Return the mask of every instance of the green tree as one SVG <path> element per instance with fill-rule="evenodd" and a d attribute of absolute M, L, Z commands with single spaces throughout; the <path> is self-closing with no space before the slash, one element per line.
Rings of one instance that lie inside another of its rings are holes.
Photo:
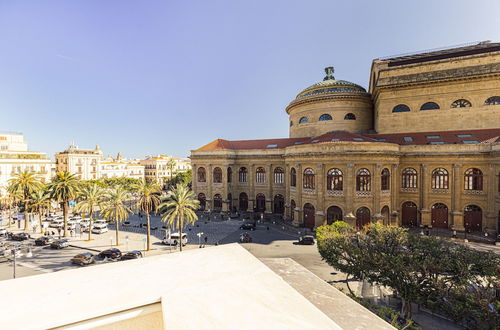
<path fill-rule="evenodd" d="M 147 251 L 149 251 L 151 246 L 150 227 L 150 216 L 151 212 L 157 212 L 160 201 L 161 187 L 155 183 L 144 180 L 139 184 L 135 186 L 134 190 L 139 196 L 137 202 L 137 206 L 140 211 L 144 212 L 146 217 L 147 223 Z"/>
<path fill-rule="evenodd" d="M 33 172 L 26 169 L 23 171 L 15 174 L 14 177 L 9 180 L 10 184 L 9 186 L 10 192 L 15 194 L 17 193 L 21 195 L 24 208 L 23 210 L 25 223 L 24 230 L 28 230 L 28 206 L 31 195 L 36 191 L 40 189 L 42 184 L 38 175 L 34 172 Z"/>
<path fill-rule="evenodd" d="M 167 164 L 166 165 L 169 170 L 170 174 L 170 177 L 169 182 L 171 182 L 173 177 L 174 171 L 174 170 L 176 167 L 177 163 L 174 159 L 170 158 L 167 162 Z"/>
<path fill-rule="evenodd" d="M 116 245 L 119 245 L 119 223 L 127 219 L 130 213 L 132 213 L 131 209 L 125 204 L 130 197 L 129 192 L 123 186 L 119 185 L 114 188 L 110 189 L 106 194 L 106 199 L 103 204 L 103 208 L 100 215 L 109 220 L 113 220 L 115 222 L 116 238 Z"/>
<path fill-rule="evenodd" d="M 84 186 L 81 191 L 80 200 L 77 204 L 75 208 L 76 211 L 90 215 L 89 216 L 89 221 L 88 240 L 91 241 L 91 234 L 93 222 L 93 216 L 95 211 L 97 207 L 101 210 L 103 205 L 105 196 L 104 190 L 96 183 L 92 183 Z"/>
<path fill-rule="evenodd" d="M 64 227 L 64 235 L 66 238 L 68 233 L 67 228 L 69 206 L 68 203 L 73 200 L 77 199 L 79 195 L 81 185 L 78 177 L 66 171 L 57 172 L 51 182 L 48 186 L 50 198 L 54 200 L 59 203 L 63 207 Z"/>
<path fill-rule="evenodd" d="M 12 224 L 12 214 L 16 207 L 17 207 L 18 201 L 22 200 L 22 194 L 19 192 L 9 187 L 13 184 L 9 184 L 6 189 L 6 194 L 1 197 L 0 201 L 0 205 L 5 208 L 9 209 L 8 216 L 8 228 L 10 228 Z"/>
<path fill-rule="evenodd" d="M 195 212 L 199 207 L 199 201 L 191 190 L 185 185 L 177 185 L 171 192 L 170 196 L 159 206 L 161 215 L 161 221 L 166 222 L 172 226 L 176 225 L 178 229 L 181 242 L 179 243 L 180 251 L 182 251 L 182 230 L 185 224 L 192 224 L 196 222 L 198 218 Z"/>
<path fill-rule="evenodd" d="M 41 189 L 34 191 L 30 198 L 30 204 L 29 202 L 30 209 L 33 213 L 38 215 L 40 227 L 40 233 L 43 233 L 42 217 L 42 213 L 46 212 L 50 207 L 51 203 L 50 196 L 46 188 L 46 186 L 42 186 Z"/>
<path fill-rule="evenodd" d="M 175 186 L 179 184 L 182 184 L 187 185 L 191 183 L 192 179 L 192 172 L 193 171 L 189 170 L 185 172 L 178 172 L 169 182 L 169 183 L 171 186 Z"/>

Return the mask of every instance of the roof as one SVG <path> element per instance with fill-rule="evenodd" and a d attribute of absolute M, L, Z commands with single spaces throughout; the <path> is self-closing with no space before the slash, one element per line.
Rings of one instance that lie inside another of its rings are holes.
<path fill-rule="evenodd" d="M 330 93 L 361 93 L 366 93 L 366 90 L 362 87 L 354 83 L 348 81 L 342 80 L 336 80 L 333 74 L 334 70 L 333 66 L 325 68 L 326 75 L 322 81 L 314 84 L 310 86 L 302 91 L 297 95 L 297 99 L 300 98 L 312 95 Z"/>
<path fill-rule="evenodd" d="M 345 131 L 332 131 L 316 137 L 267 139 L 257 140 L 245 140 L 231 141 L 222 139 L 218 139 L 196 150 L 198 151 L 213 150 L 239 150 L 262 149 L 279 149 L 289 147 L 294 145 L 311 144 L 326 142 L 349 142 L 353 143 L 366 142 L 383 142 L 404 145 L 448 144 L 467 144 L 500 142 L 500 128 L 498 129 L 466 130 L 427 132 L 398 133 L 386 134 L 358 134 Z"/>

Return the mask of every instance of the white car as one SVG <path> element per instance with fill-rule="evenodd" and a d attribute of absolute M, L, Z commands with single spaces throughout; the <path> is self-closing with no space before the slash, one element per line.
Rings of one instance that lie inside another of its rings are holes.
<path fill-rule="evenodd" d="M 0 236 L 2 236 L 6 235 L 7 231 L 6 228 L 0 228 Z"/>
<path fill-rule="evenodd" d="M 50 223 L 49 227 L 54 228 L 62 228 L 64 225 L 64 220 L 62 219 L 55 219 Z"/>
<path fill-rule="evenodd" d="M 103 224 L 107 225 L 107 221 L 103 219 L 97 219 L 92 222 L 96 225 L 99 224 Z"/>
<path fill-rule="evenodd" d="M 180 240 L 180 236 L 178 232 L 177 233 L 173 233 L 169 236 L 166 236 L 162 241 L 163 244 L 168 245 L 178 245 L 178 244 Z M 184 247 L 187 243 L 188 242 L 187 235 L 188 234 L 184 233 L 182 235 L 182 244 Z"/>
<path fill-rule="evenodd" d="M 108 228 L 107 224 L 94 224 L 93 228 L 92 229 L 92 233 L 98 234 L 102 234 L 103 233 L 108 232 Z"/>

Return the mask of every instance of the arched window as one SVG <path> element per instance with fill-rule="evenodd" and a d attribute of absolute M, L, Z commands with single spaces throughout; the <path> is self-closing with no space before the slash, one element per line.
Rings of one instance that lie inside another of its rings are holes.
<path fill-rule="evenodd" d="M 308 189 L 315 189 L 315 180 L 314 182 L 315 176 L 314 171 L 310 168 L 308 168 L 304 170 L 303 177 L 303 188 Z"/>
<path fill-rule="evenodd" d="M 327 190 L 338 191 L 342 191 L 343 189 L 343 174 L 341 170 L 337 168 L 331 168 L 327 173 Z"/>
<path fill-rule="evenodd" d="M 410 109 L 407 105 L 403 104 L 399 104 L 395 106 L 394 107 L 392 110 L 393 113 L 404 112 L 410 112 Z"/>
<path fill-rule="evenodd" d="M 290 205 L 290 218 L 293 222 L 294 218 L 294 214 L 296 206 L 296 202 L 293 200 L 291 200 Z"/>
<path fill-rule="evenodd" d="M 292 187 L 296 187 L 296 172 L 295 168 L 292 167 L 290 171 L 290 186 Z"/>
<path fill-rule="evenodd" d="M 420 110 L 435 110 L 440 109 L 439 105 L 437 103 L 433 102 L 426 102 L 428 103 L 424 103 L 420 108 Z"/>
<path fill-rule="evenodd" d="M 242 211 L 246 211 L 248 208 L 248 196 L 245 192 L 241 192 L 239 196 L 239 209 Z"/>
<path fill-rule="evenodd" d="M 213 177 L 214 183 L 222 183 L 222 172 L 221 168 L 217 167 L 215 167 L 213 171 Z"/>
<path fill-rule="evenodd" d="M 327 114 L 323 114 L 319 117 L 319 121 L 328 121 L 333 119 L 331 115 Z"/>
<path fill-rule="evenodd" d="M 204 167 L 199 167 L 197 171 L 198 182 L 206 182 L 206 171 Z"/>
<path fill-rule="evenodd" d="M 266 209 L 266 199 L 264 194 L 259 193 L 259 194 L 256 195 L 256 204 L 255 211 L 258 212 L 264 212 Z"/>
<path fill-rule="evenodd" d="M 215 194 L 213 198 L 213 203 L 214 211 L 216 212 L 220 212 L 222 209 L 222 196 L 219 194 Z"/>
<path fill-rule="evenodd" d="M 416 170 L 412 168 L 405 168 L 402 173 L 402 188 L 417 188 L 418 186 L 418 175 Z"/>
<path fill-rule="evenodd" d="M 265 169 L 262 167 L 258 167 L 256 170 L 256 183 L 265 183 Z"/>
<path fill-rule="evenodd" d="M 356 225 L 357 229 L 360 229 L 367 225 L 371 222 L 371 217 L 370 210 L 366 207 L 362 207 L 356 210 Z"/>
<path fill-rule="evenodd" d="M 451 105 L 451 108 L 461 108 L 470 107 L 472 106 L 470 102 L 468 100 L 464 99 L 457 99 L 459 100 L 455 100 Z"/>
<path fill-rule="evenodd" d="M 349 113 L 345 115 L 344 120 L 356 120 L 356 116 L 352 113 Z"/>
<path fill-rule="evenodd" d="M 302 117 L 301 119 L 300 117 L 299 124 L 301 124 L 308 123 L 309 121 L 307 117 Z"/>
<path fill-rule="evenodd" d="M 239 170 L 239 182 L 242 183 L 246 183 L 247 181 L 248 173 L 246 168 L 245 167 L 241 167 Z"/>
<path fill-rule="evenodd" d="M 335 222 L 337 221 L 341 221 L 343 220 L 342 211 L 338 206 L 330 206 L 327 210 L 327 224 L 330 225 Z"/>
<path fill-rule="evenodd" d="M 485 100 L 485 105 L 500 105 L 500 96 L 492 96 Z"/>
<path fill-rule="evenodd" d="M 384 168 L 381 173 L 381 190 L 386 191 L 386 190 L 390 190 L 390 171 L 386 168 Z"/>
<path fill-rule="evenodd" d="M 483 190 L 483 176 L 482 171 L 476 168 L 471 168 L 467 170 L 466 170 L 464 175 L 465 185 L 464 189 L 467 190 L 479 190 L 477 191 Z"/>
<path fill-rule="evenodd" d="M 284 182 L 284 170 L 280 167 L 278 167 L 274 169 L 274 183 L 277 184 L 283 184 Z"/>
<path fill-rule="evenodd" d="M 200 204 L 199 205 L 201 206 L 199 206 L 201 211 L 204 211 L 206 206 L 206 197 L 204 193 L 199 193 L 198 195 L 198 199 Z"/>
<path fill-rule="evenodd" d="M 232 169 L 233 168 L 229 167 L 227 169 L 227 182 L 230 183 L 232 182 Z"/>
<path fill-rule="evenodd" d="M 443 168 L 437 168 L 433 170 L 431 178 L 431 188 L 434 189 L 448 189 L 449 187 L 449 175 L 447 170 Z"/>
<path fill-rule="evenodd" d="M 356 190 L 359 191 L 371 191 L 371 175 L 368 169 L 364 168 L 363 168 L 359 170 L 358 171 L 356 175 Z"/>

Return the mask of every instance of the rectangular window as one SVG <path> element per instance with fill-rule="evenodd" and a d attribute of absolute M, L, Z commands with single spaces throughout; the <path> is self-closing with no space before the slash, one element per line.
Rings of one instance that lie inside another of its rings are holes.
<path fill-rule="evenodd" d="M 353 141 L 364 141 L 364 139 L 360 138 L 353 138 Z"/>
<path fill-rule="evenodd" d="M 472 137 L 472 134 L 456 134 L 457 137 L 461 138 Z"/>
<path fill-rule="evenodd" d="M 265 147 L 267 148 L 277 148 L 277 144 L 270 144 Z"/>
<path fill-rule="evenodd" d="M 427 135 L 426 138 L 429 139 L 440 139 L 440 136 L 438 135 Z"/>
<path fill-rule="evenodd" d="M 477 144 L 480 142 L 476 140 L 465 140 L 461 142 L 464 144 Z"/>
<path fill-rule="evenodd" d="M 413 142 L 413 138 L 411 137 L 405 136 L 407 137 L 402 138 L 404 139 L 404 142 Z"/>
<path fill-rule="evenodd" d="M 431 141 L 433 142 L 429 142 L 428 144 L 433 145 L 443 145 L 447 143 L 444 141 Z"/>

